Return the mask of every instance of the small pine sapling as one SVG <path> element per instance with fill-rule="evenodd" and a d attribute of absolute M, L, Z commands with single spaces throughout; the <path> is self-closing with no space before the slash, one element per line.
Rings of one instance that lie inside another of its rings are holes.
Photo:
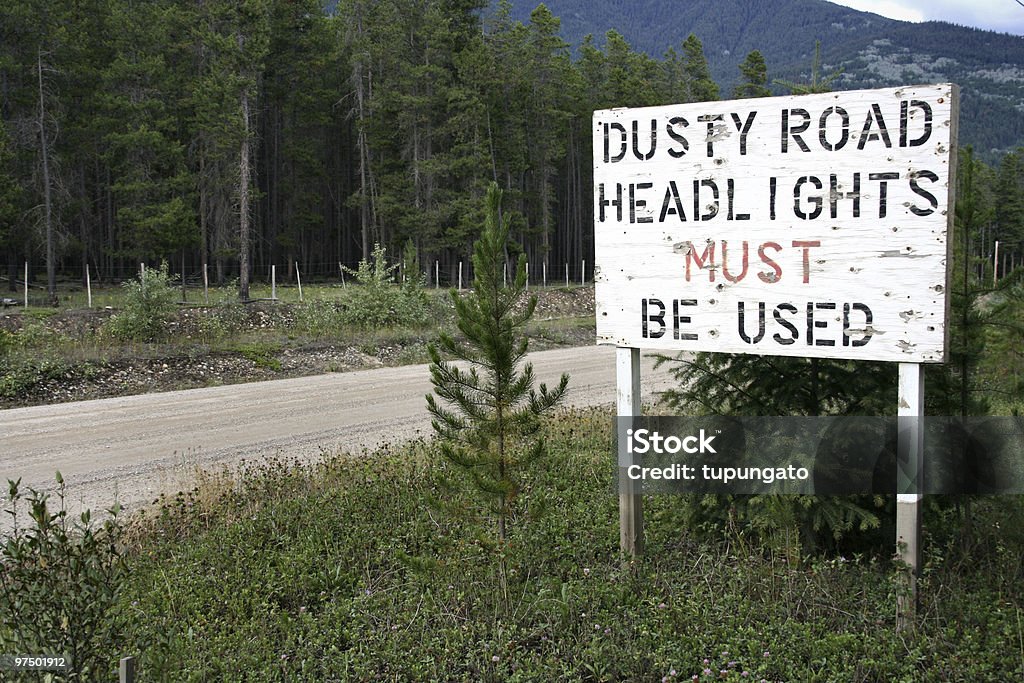
<path fill-rule="evenodd" d="M 526 298 L 526 258 L 520 255 L 514 279 L 508 286 L 503 282 L 503 270 L 509 245 L 509 220 L 501 217 L 501 191 L 494 182 L 488 190 L 484 231 L 473 247 L 474 278 L 472 292 L 463 298 L 452 290 L 457 326 L 465 340 L 457 340 L 450 334 L 441 334 L 437 344 L 429 346 L 431 380 L 435 391 L 426 398 L 434 429 L 440 437 L 442 455 L 463 474 L 479 510 L 496 518 L 498 542 L 503 544 L 507 538 L 507 522 L 529 464 L 543 455 L 544 443 L 538 434 L 542 416 L 556 406 L 565 395 L 569 377 L 565 373 L 552 391 L 543 383 L 535 390 L 532 364 L 523 362 L 529 343 L 523 329 L 534 313 L 537 297 Z M 442 360 L 443 353 L 455 360 Z"/>

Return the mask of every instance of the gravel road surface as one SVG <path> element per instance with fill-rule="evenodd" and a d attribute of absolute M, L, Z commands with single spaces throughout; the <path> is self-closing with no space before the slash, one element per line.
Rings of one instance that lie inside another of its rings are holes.
<path fill-rule="evenodd" d="M 129 510 L 149 504 L 161 494 L 190 488 L 198 470 L 276 455 L 314 460 L 326 453 L 353 451 L 432 434 L 423 396 L 431 391 L 427 365 L 413 365 L 316 376 L 4 410 L 0 411 L 0 481 L 21 478 L 23 487 L 53 489 L 55 469 L 64 475 L 71 509 L 105 510 L 116 500 Z M 530 355 L 538 381 L 554 385 L 562 371 L 571 375 L 568 406 L 612 405 L 615 392 L 614 348 L 594 346 L 543 351 Z M 666 369 L 652 370 L 653 362 L 645 357 L 643 371 L 644 403 L 654 403 L 654 393 L 670 385 Z"/>

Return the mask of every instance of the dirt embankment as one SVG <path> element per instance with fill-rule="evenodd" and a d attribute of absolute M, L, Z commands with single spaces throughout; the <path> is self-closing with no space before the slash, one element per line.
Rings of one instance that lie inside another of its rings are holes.
<path fill-rule="evenodd" d="M 427 361 L 426 345 L 436 338 L 437 330 L 376 330 L 338 335 L 313 334 L 301 327 L 299 304 L 262 302 L 233 308 L 229 313 L 200 308 L 181 308 L 168 324 L 167 340 L 163 343 L 120 345 L 103 339 L 102 326 L 116 311 L 79 309 L 60 311 L 48 316 L 26 315 L 14 308 L 0 314 L 0 333 L 34 335 L 30 340 L 23 338 L 17 350 L 0 348 L 0 408 L 37 405 L 366 369 Z M 594 315 L 594 290 L 590 288 L 538 291 L 538 306 L 530 325 L 532 350 L 593 344 L 593 325 L 579 319 Z M 209 328 L 213 315 L 229 332 L 213 337 Z"/>

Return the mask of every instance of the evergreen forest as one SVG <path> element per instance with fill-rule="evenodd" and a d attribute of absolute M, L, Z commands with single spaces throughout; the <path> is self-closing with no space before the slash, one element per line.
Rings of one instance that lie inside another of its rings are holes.
<path fill-rule="evenodd" d="M 413 255 L 426 278 L 450 285 L 458 262 L 467 261 L 483 220 L 486 187 L 494 181 L 503 189 L 513 239 L 523 246 L 533 277 L 587 279 L 593 252 L 591 118 L 593 110 L 770 94 L 772 65 L 756 49 L 745 56 L 730 87 L 715 83 L 699 36 L 692 34 L 656 58 L 634 48 L 615 30 L 572 46 L 561 37 L 561 20 L 541 4 L 522 21 L 507 0 L 491 6 L 484 0 L 344 0 L 325 8 L 321 0 L 73 0 L 9 0 L 0 6 L 0 266 L 4 285 L 15 290 L 28 263 L 30 280 L 55 299 L 57 280 L 84 280 L 87 265 L 94 281 L 130 279 L 144 262 L 195 278 L 208 271 L 211 284 L 237 281 L 240 297 L 247 300 L 250 279 L 266 279 L 273 264 L 280 277 L 336 277 L 383 245 L 392 258 Z M 1018 259 L 1024 227 L 1022 153 L 1010 152 L 991 168 L 998 206 L 978 253 L 988 253 L 999 238 L 1003 258 Z M 797 48 L 814 47 L 810 34 Z"/>

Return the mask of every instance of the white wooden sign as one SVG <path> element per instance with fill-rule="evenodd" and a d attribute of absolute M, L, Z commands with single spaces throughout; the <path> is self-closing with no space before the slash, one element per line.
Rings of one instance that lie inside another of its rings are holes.
<path fill-rule="evenodd" d="M 948 299 L 947 264 L 952 217 L 958 93 L 955 84 L 936 85 L 599 111 L 594 113 L 594 198 L 598 343 L 626 347 L 892 361 L 907 363 L 943 362 L 946 355 Z"/>

